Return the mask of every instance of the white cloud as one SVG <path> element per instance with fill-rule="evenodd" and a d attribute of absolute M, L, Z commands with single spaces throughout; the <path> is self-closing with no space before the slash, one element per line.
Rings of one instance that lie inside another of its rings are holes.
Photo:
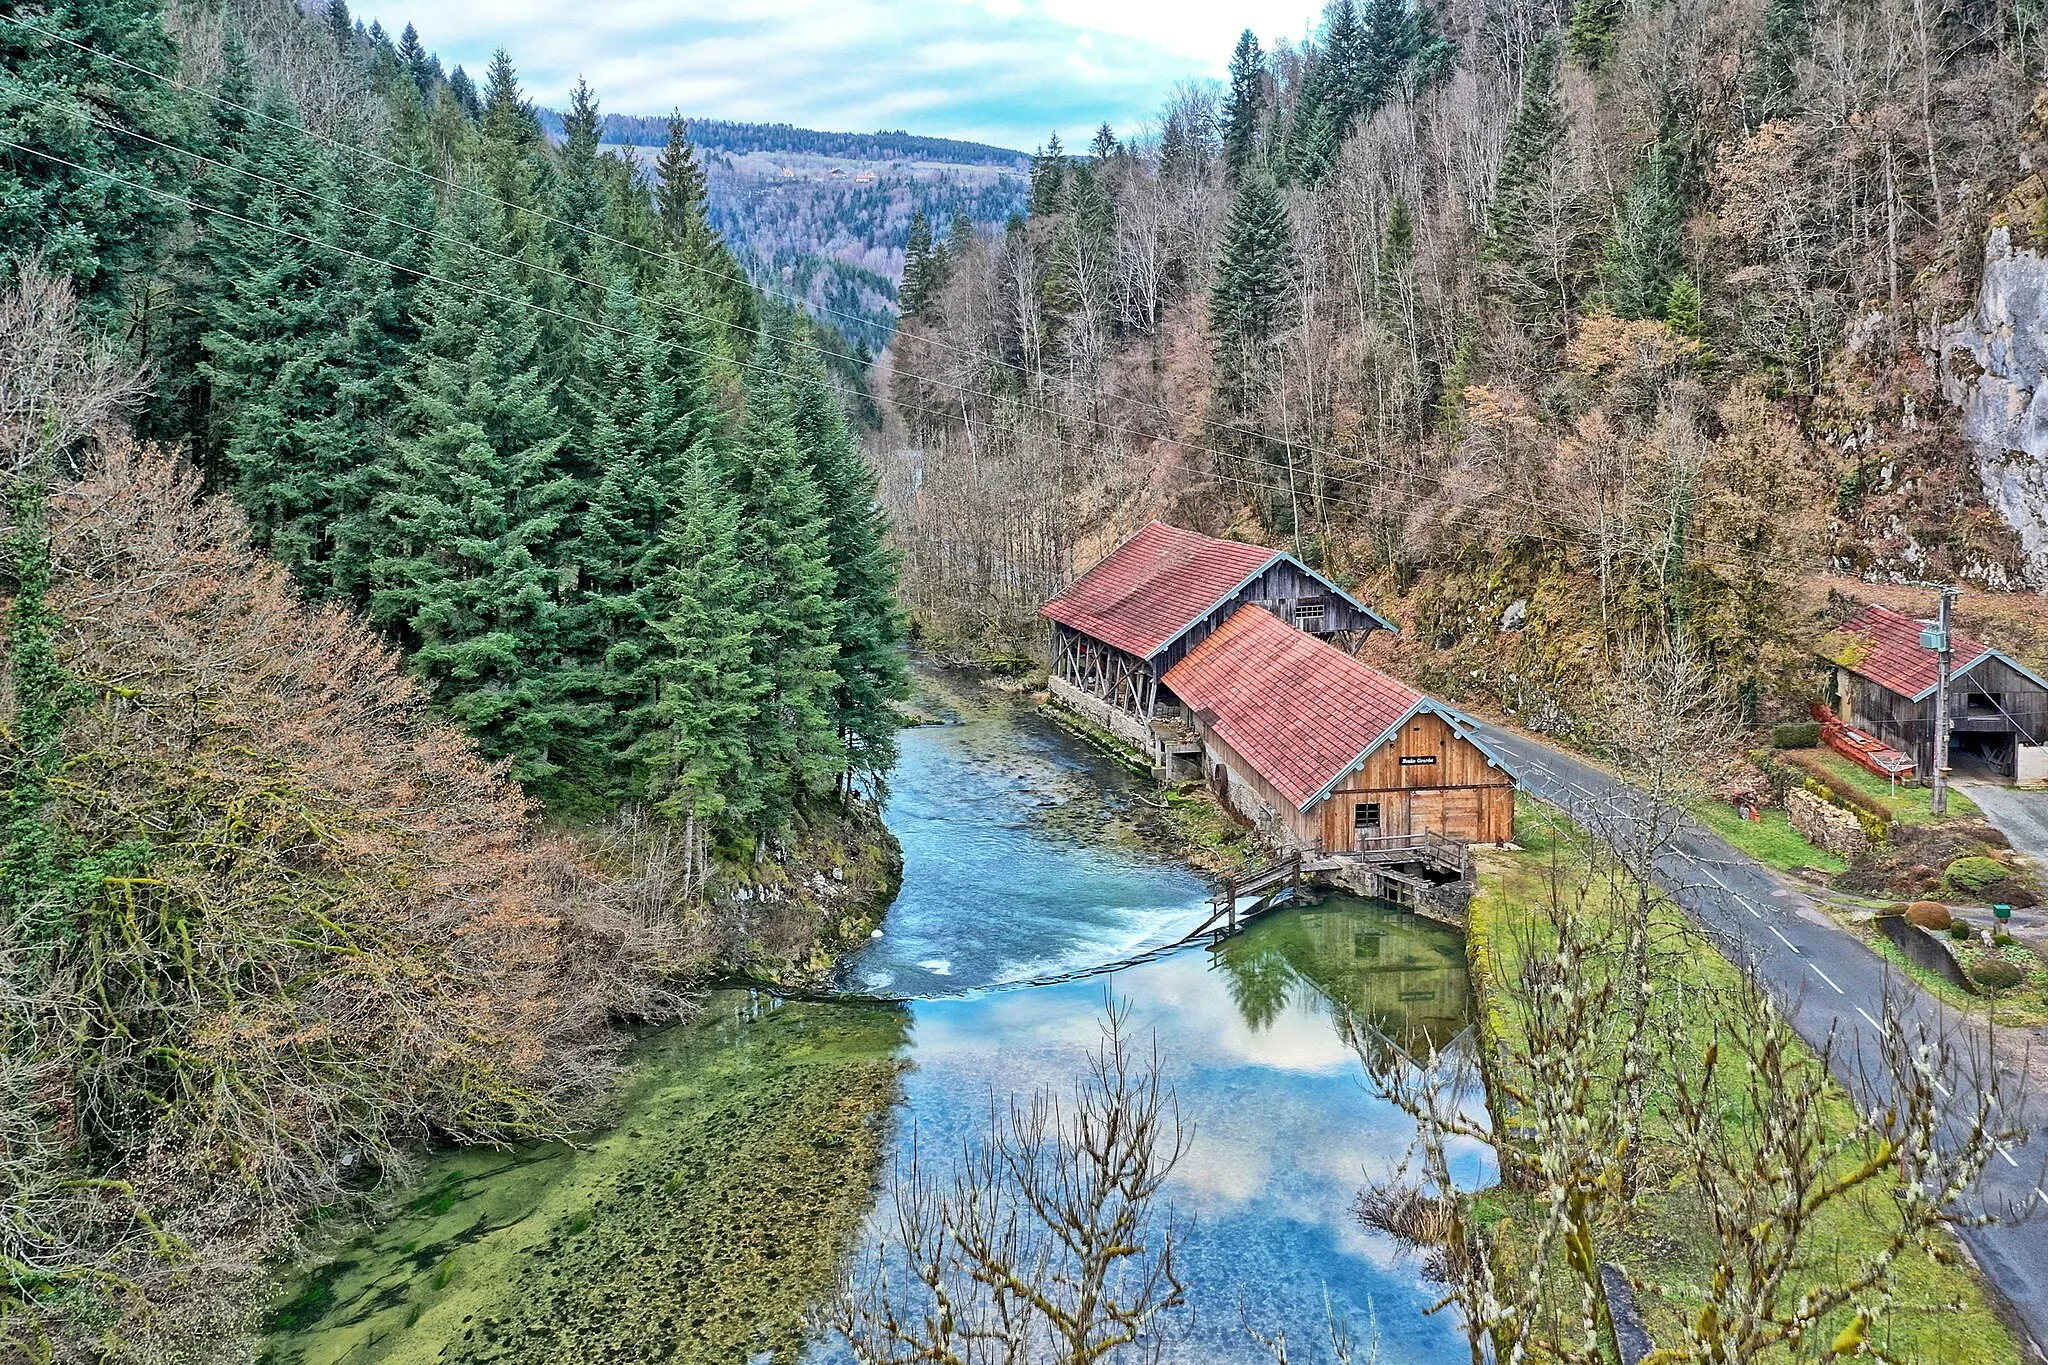
<path fill-rule="evenodd" d="M 902 125 L 917 133 L 978 139 L 1028 150 L 1053 130 L 1077 146 L 1104 120 L 1127 134 L 1155 115 L 1171 85 L 1184 78 L 1221 77 L 1237 35 L 1249 21 L 1267 39 L 1301 36 L 1321 6 L 1306 0 L 1264 7 L 1233 0 L 731 0 L 716 7 L 638 0 L 565 8 L 535 0 L 420 0 L 386 11 L 381 0 L 358 10 L 396 34 L 410 20 L 446 65 L 462 64 L 477 75 L 499 45 L 509 50 L 530 96 L 560 106 L 579 75 L 589 80 L 606 110 L 656 115 L 676 106 L 693 115 L 857 132 Z"/>

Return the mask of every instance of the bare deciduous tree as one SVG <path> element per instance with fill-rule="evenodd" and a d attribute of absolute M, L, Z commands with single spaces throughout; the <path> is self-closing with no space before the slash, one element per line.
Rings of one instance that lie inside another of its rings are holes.
<path fill-rule="evenodd" d="M 1127 1008 L 1112 1005 L 1086 1076 L 1067 1102 L 1043 1089 L 1002 1109 L 992 1101 L 989 1128 L 980 1144 L 965 1146 L 949 1179 L 934 1176 L 915 1152 L 889 1188 L 888 1235 L 854 1266 L 829 1320 L 863 1365 L 1078 1365 L 1156 1358 L 1164 1316 L 1185 1303 L 1175 1255 L 1182 1228 L 1157 1199 L 1190 1137 L 1161 1078 L 1158 1055 L 1140 1056 L 1130 1045 Z"/>

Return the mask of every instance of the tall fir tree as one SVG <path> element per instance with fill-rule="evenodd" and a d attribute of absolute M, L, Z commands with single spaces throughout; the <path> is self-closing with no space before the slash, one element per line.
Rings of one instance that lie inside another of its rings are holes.
<path fill-rule="evenodd" d="M 789 355 L 791 322 L 785 318 L 755 353 L 749 369 L 746 421 L 730 457 L 731 485 L 740 506 L 738 557 L 756 574 L 761 619 L 756 634 L 766 690 L 752 729 L 750 745 L 758 786 L 753 796 L 765 828 L 785 826 L 812 795 L 830 790 L 846 767 L 836 716 L 835 627 L 838 619 L 827 509 L 798 432 Z"/>
<path fill-rule="evenodd" d="M 1771 120 L 1787 117 L 1793 110 L 1799 64 L 1811 46 L 1811 19 L 1807 0 L 1766 0 L 1760 32 L 1749 52 L 1743 81 L 1744 119 L 1752 130 Z"/>
<path fill-rule="evenodd" d="M 1494 275 L 1500 288 L 1526 320 L 1539 323 L 1554 321 L 1565 303 L 1553 271 L 1557 159 L 1566 131 L 1566 117 L 1558 83 L 1563 43 L 1554 31 L 1531 48 L 1518 101 L 1507 130 L 1501 165 L 1489 211 L 1484 253 L 1495 266 Z"/>
<path fill-rule="evenodd" d="M 1210 328 L 1219 350 L 1219 362 L 1234 366 L 1245 352 L 1261 346 L 1280 325 L 1292 293 L 1297 262 L 1285 202 L 1271 178 L 1257 173 L 1245 176 L 1224 229 L 1216 280 L 1210 299 Z"/>
<path fill-rule="evenodd" d="M 178 218 L 190 160 L 123 136 L 124 129 L 157 143 L 185 146 L 192 131 L 192 107 L 178 91 L 179 53 L 164 24 L 161 0 L 50 0 L 31 11 L 9 6 L 9 22 L 0 23 L 0 69 L 9 88 L 0 111 L 0 138 L 19 146 L 0 147 L 0 240 L 9 256 L 40 253 L 47 267 L 70 277 L 88 317 L 105 326 L 131 302 L 131 290 L 158 260 Z M 145 329 L 138 339 L 146 351 L 150 340 Z M 0 283 L 9 268 L 0 263 Z"/>
<path fill-rule="evenodd" d="M 1069 162 L 1059 137 L 1055 132 L 1033 157 L 1029 173 L 1030 193 L 1029 209 L 1032 217 L 1046 217 L 1065 208 Z"/>
<path fill-rule="evenodd" d="M 901 315 L 906 318 L 916 318 L 923 314 L 929 303 L 935 282 L 933 278 L 935 262 L 931 229 L 921 209 L 913 211 L 906 244 L 902 281 L 899 291 L 899 304 Z"/>
<path fill-rule="evenodd" d="M 823 500 L 833 586 L 836 689 L 833 707 L 849 773 L 875 786 L 893 765 L 898 718 L 892 704 L 908 695 L 903 624 L 897 605 L 898 557 L 887 541 L 887 519 L 880 503 L 878 479 L 848 423 L 842 404 L 820 364 L 806 356 L 794 361 L 791 379 L 793 426 Z"/>
<path fill-rule="evenodd" d="M 637 739 L 629 755 L 636 765 L 638 791 L 657 813 L 672 820 L 707 822 L 728 833 L 757 829 L 766 801 L 754 747 L 764 711 L 773 711 L 774 668 L 756 649 L 766 606 L 764 586 L 743 559 L 740 505 L 723 481 L 720 461 L 707 445 L 690 454 L 670 498 L 671 511 L 658 548 L 659 575 L 649 584 L 654 610 L 648 649 L 637 676 L 639 704 L 630 717 Z"/>
<path fill-rule="evenodd" d="M 507 293 L 502 263 L 485 251 L 503 247 L 501 224 L 481 196 L 453 194 L 433 258 L 434 281 L 421 287 L 422 334 L 409 367 L 391 447 L 379 465 L 369 612 L 409 646 L 411 670 L 429 686 L 440 708 L 468 729 L 488 755 L 510 759 L 515 773 L 546 798 L 560 773 L 553 748 L 574 727 L 562 711 L 552 677 L 560 669 L 558 544 L 577 490 L 557 464 L 565 433 L 542 374 L 539 330 L 530 310 Z"/>
<path fill-rule="evenodd" d="M 205 237 L 211 282 L 199 301 L 204 324 L 199 371 L 210 389 L 221 475 L 230 479 L 261 543 L 297 572 L 324 557 L 337 516 L 335 485 L 355 472 L 333 460 L 322 432 L 342 402 L 338 389 L 348 363 L 345 326 L 348 275 L 341 256 L 327 244 L 356 223 L 349 215 L 339 223 L 331 206 L 337 192 L 321 148 L 301 132 L 289 101 L 273 86 L 230 166 L 242 176 L 236 218 L 214 218 Z"/>
<path fill-rule="evenodd" d="M 1673 281 L 1684 272 L 1679 239 L 1684 210 L 1673 157 L 1660 142 L 1652 144 L 1638 165 L 1615 208 L 1601 267 L 1601 298 L 1616 315 L 1626 319 L 1661 318 Z"/>
<path fill-rule="evenodd" d="M 1242 176 L 1258 157 L 1261 131 L 1266 117 L 1268 76 L 1266 58 L 1254 33 L 1247 28 L 1239 38 L 1230 60 L 1227 102 L 1225 107 L 1222 152 L 1224 161 L 1233 177 Z"/>

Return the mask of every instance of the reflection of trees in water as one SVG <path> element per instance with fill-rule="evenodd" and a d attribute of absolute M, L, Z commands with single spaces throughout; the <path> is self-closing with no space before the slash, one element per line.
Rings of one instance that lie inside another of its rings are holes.
<path fill-rule="evenodd" d="M 1231 997 L 1250 1028 L 1269 1027 L 1297 989 L 1306 990 L 1360 1025 L 1359 1037 L 1381 1034 L 1412 1056 L 1443 1048 L 1470 1020 L 1470 993 L 1462 942 L 1457 936 L 1390 907 L 1341 896 L 1319 906 L 1279 912 L 1262 919 L 1220 947 L 1215 956 L 1227 974 Z"/>

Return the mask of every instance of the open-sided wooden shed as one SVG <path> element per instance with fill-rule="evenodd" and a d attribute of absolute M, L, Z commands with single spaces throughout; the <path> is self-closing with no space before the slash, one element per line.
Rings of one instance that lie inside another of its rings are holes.
<path fill-rule="evenodd" d="M 1231 806 L 1282 845 L 1333 853 L 1353 852 L 1399 836 L 1434 834 L 1465 843 L 1505 843 L 1513 837 L 1515 779 L 1499 756 L 1484 743 L 1471 719 L 1259 609 L 1239 608 L 1162 677 L 1164 691 L 1191 711 L 1202 742 L 1209 779 Z"/>
<path fill-rule="evenodd" d="M 1920 642 L 1927 622 L 1875 605 L 1862 607 L 1824 638 L 1822 651 L 1835 667 L 1836 708 L 1844 722 L 1911 756 L 1922 777 L 1931 773 L 1934 760 L 1934 700 L 1938 687 L 1938 655 Z M 1984 770 L 2007 781 L 2048 779 L 2048 683 L 2003 652 L 1952 631 L 1949 695 L 1950 763 Z"/>
<path fill-rule="evenodd" d="M 1242 605 L 1257 605 L 1300 632 L 1334 639 L 1352 648 L 1373 629 L 1394 629 L 1391 623 L 1288 554 L 1260 546 L 1214 538 L 1154 521 L 1129 538 L 1041 609 L 1054 624 L 1052 675 L 1055 693 L 1067 702 L 1089 699 L 1145 725 L 1159 712 L 1159 679 Z"/>

